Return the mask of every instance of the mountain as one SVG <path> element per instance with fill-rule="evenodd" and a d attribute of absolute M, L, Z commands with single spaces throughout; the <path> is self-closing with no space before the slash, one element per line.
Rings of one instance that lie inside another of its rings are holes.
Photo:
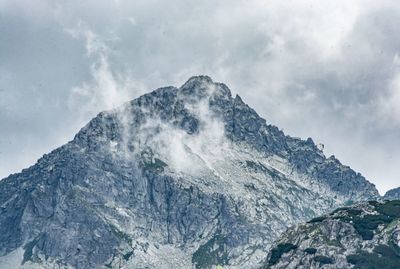
<path fill-rule="evenodd" d="M 372 269 L 376 268 L 383 269 L 395 269 L 400 268 L 400 200 L 379 202 L 374 201 L 366 202 L 347 208 L 340 208 L 328 215 L 316 218 L 305 224 L 289 229 L 271 251 L 264 268 L 299 268 L 337 268 Z"/>
<path fill-rule="evenodd" d="M 384 196 L 383 195 L 383 199 L 388 200 L 400 200 L 400 187 L 398 188 L 392 189 L 386 192 Z"/>
<path fill-rule="evenodd" d="M 214 82 L 207 76 L 191 77 L 181 88 L 169 87 L 161 88 L 131 101 L 116 109 L 100 113 L 76 134 L 73 140 L 39 159 L 35 165 L 0 181 L 0 268 L 211 268 L 217 265 L 234 268 L 257 268 L 264 261 L 273 241 L 290 226 L 306 221 L 342 205 L 365 200 L 376 199 L 379 195 L 374 185 L 332 156 L 327 159 L 311 138 L 303 140 L 286 135 L 276 127 L 268 124 L 238 96 L 234 98 L 226 85 Z"/>

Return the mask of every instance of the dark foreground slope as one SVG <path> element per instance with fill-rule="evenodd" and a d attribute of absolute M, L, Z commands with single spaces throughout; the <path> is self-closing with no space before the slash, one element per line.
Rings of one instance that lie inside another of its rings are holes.
<path fill-rule="evenodd" d="M 291 229 L 284 233 L 276 246 L 272 249 L 264 268 L 331 268 L 380 269 L 395 269 L 400 268 L 400 200 L 379 202 L 373 201 L 356 205 L 348 208 L 339 208 L 329 215 L 313 219 L 307 223 Z"/>
<path fill-rule="evenodd" d="M 326 158 L 310 138 L 306 141 L 287 136 L 276 127 L 269 125 L 238 97 L 232 97 L 229 89 L 224 84 L 214 83 L 209 77 L 193 77 L 180 88 L 168 87 L 155 90 L 114 110 L 101 113 L 84 127 L 72 141 L 44 156 L 33 166 L 0 181 L 0 268 L 102 268 L 209 268 L 219 265 L 247 268 L 257 267 L 264 261 L 272 243 L 289 226 L 311 219 L 345 203 L 377 198 L 379 194 L 372 184 L 333 157 Z"/>

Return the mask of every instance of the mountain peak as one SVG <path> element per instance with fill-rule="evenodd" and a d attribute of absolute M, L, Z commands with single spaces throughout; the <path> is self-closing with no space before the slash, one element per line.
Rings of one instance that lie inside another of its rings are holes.
<path fill-rule="evenodd" d="M 193 76 L 185 83 L 179 88 L 179 92 L 183 95 L 185 96 L 189 96 L 193 99 L 194 98 L 203 98 L 211 94 L 211 93 L 214 88 L 214 84 L 211 78 L 207 76 Z"/>
<path fill-rule="evenodd" d="M 206 75 L 196 75 L 191 77 L 183 84 L 181 88 L 185 88 L 187 85 L 192 84 L 197 84 L 206 83 L 210 84 L 214 83 L 211 77 L 210 77 Z"/>
<path fill-rule="evenodd" d="M 231 99 L 231 92 L 229 88 L 225 85 L 221 83 L 214 82 L 210 77 L 206 76 L 193 76 L 179 88 L 179 93 L 185 101 L 190 103 L 197 102 L 206 98 L 222 98 Z"/>
<path fill-rule="evenodd" d="M 72 141 L 48 154 L 31 167 L 0 181 L 0 268 L 6 260 L 20 261 L 16 266 L 2 266 L 9 268 L 31 268 L 38 263 L 52 269 L 58 264 L 75 268 L 167 268 L 211 268 L 219 265 L 237 268 L 254 268 L 263 261 L 272 243 L 287 227 L 312 218 L 347 202 L 378 198 L 376 188 L 361 176 L 339 162 L 326 158 L 310 139 L 306 141 L 288 136 L 274 126 L 270 125 L 238 96 L 234 98 L 226 85 L 214 82 L 207 76 L 191 77 L 182 87 L 163 87 L 144 95 L 114 110 L 102 112 L 81 129 Z"/>
<path fill-rule="evenodd" d="M 193 76 L 179 88 L 173 87 L 164 87 L 142 96 L 132 101 L 129 106 L 104 114 L 101 120 L 95 118 L 92 123 L 100 123 L 101 126 L 93 126 L 89 129 L 94 129 L 98 135 L 98 128 L 104 131 L 105 138 L 100 138 L 101 144 L 105 140 L 124 140 L 129 139 L 120 144 L 131 144 L 139 139 L 138 135 L 143 131 L 143 125 L 148 130 L 159 133 L 166 133 L 178 135 L 180 129 L 189 135 L 196 135 L 202 132 L 216 131 L 216 125 L 220 134 L 232 143 L 242 143 L 262 154 L 269 156 L 275 155 L 285 159 L 302 173 L 311 173 L 315 179 L 328 186 L 334 191 L 346 196 L 350 200 L 359 200 L 361 196 L 370 198 L 378 197 L 378 193 L 374 186 L 359 174 L 354 172 L 351 168 L 343 165 L 334 157 L 326 158 L 321 150 L 320 151 L 311 138 L 304 140 L 287 136 L 275 126 L 267 125 L 265 120 L 261 117 L 237 95 L 233 98 L 230 90 L 225 84 L 213 82 L 209 76 Z M 90 144 L 100 140 L 92 137 L 84 139 Z M 85 127 L 81 132 L 85 133 L 89 128 Z M 153 134 L 145 133 L 152 138 Z M 208 143 L 205 139 L 200 143 Z"/>

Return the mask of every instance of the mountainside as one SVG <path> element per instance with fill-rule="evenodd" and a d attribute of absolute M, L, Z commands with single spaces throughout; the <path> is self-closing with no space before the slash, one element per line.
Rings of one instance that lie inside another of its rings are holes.
<path fill-rule="evenodd" d="M 283 268 L 287 269 L 294 268 L 300 269 L 310 268 L 337 268 L 372 269 L 376 268 L 383 269 L 400 269 L 400 200 L 381 202 L 365 202 L 349 208 L 339 208 L 329 215 L 313 219 L 307 223 L 290 229 L 285 233 L 271 252 L 264 268 Z"/>
<path fill-rule="evenodd" d="M 386 192 L 383 198 L 383 199 L 388 200 L 400 200 L 400 187 L 398 188 L 392 189 Z"/>
<path fill-rule="evenodd" d="M 213 82 L 208 76 L 191 77 L 181 88 L 169 87 L 161 88 L 125 104 L 119 108 L 101 113 L 82 128 L 72 141 L 44 156 L 33 166 L 0 181 L 0 268 L 211 268 L 217 265 L 235 268 L 257 268 L 264 262 L 273 241 L 289 227 L 328 212 L 338 206 L 364 200 L 375 199 L 379 196 L 373 184 L 333 157 L 326 158 L 310 138 L 305 141 L 287 136 L 276 127 L 269 125 L 238 97 L 232 97 L 229 89 L 223 84 Z"/>

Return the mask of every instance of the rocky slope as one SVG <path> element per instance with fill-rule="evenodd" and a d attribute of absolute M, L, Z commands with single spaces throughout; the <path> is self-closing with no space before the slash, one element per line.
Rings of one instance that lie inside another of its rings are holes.
<path fill-rule="evenodd" d="M 340 208 L 328 215 L 316 218 L 305 224 L 289 229 L 281 238 L 277 244 L 271 251 L 264 268 L 299 268 L 340 268 L 371 269 L 375 268 L 384 269 L 395 269 L 400 268 L 400 200 L 378 202 L 374 201 L 366 202 L 347 208 Z"/>
<path fill-rule="evenodd" d="M 325 213 L 340 205 L 379 197 L 373 184 L 333 157 L 326 158 L 310 138 L 305 141 L 287 136 L 276 127 L 269 125 L 238 97 L 232 97 L 229 89 L 223 84 L 215 83 L 208 77 L 192 77 L 180 88 L 171 87 L 161 88 L 132 101 L 117 109 L 101 113 L 84 127 L 72 141 L 44 156 L 33 166 L 0 181 L 0 268 L 211 268 L 217 265 L 235 268 L 255 268 L 262 264 L 272 243 L 288 227 Z"/>
<path fill-rule="evenodd" d="M 400 187 L 398 188 L 392 189 L 386 192 L 386 193 L 383 198 L 383 199 L 388 200 L 400 200 Z"/>

